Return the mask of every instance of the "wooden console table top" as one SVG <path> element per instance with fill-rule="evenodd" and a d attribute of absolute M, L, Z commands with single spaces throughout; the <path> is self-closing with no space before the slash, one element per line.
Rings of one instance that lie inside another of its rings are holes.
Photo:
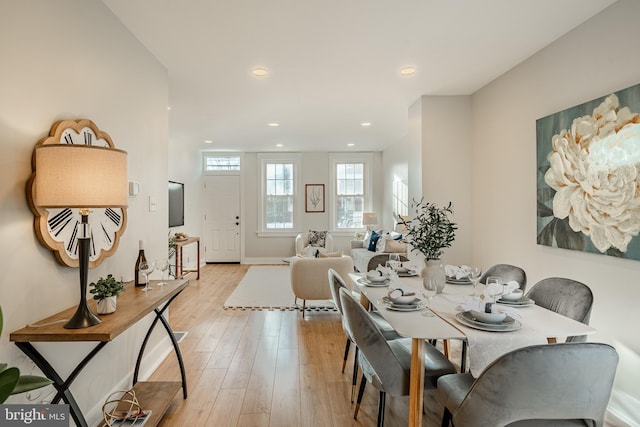
<path fill-rule="evenodd" d="M 91 327 L 78 329 L 65 329 L 61 320 L 71 318 L 75 312 L 77 305 L 34 323 L 48 326 L 28 326 L 10 333 L 10 342 L 60 342 L 83 341 L 100 341 L 104 342 L 111 341 L 159 306 L 184 289 L 188 284 L 188 280 L 180 279 L 178 280 L 169 280 L 166 286 L 157 286 L 158 281 L 151 281 L 150 284 L 153 290 L 146 292 L 142 291 L 143 287 L 135 287 L 132 282 L 126 283 L 126 291 L 118 295 L 117 309 L 114 313 L 98 316 L 103 321 L 99 324 Z M 96 301 L 90 298 L 89 307 L 96 314 Z M 59 320 L 59 323 L 48 324 Z"/>

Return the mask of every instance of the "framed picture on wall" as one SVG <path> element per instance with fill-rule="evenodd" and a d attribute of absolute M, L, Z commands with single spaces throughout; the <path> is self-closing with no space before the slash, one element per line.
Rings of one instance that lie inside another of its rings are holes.
<path fill-rule="evenodd" d="M 305 212 L 325 212 L 324 199 L 325 195 L 324 192 L 325 184 L 305 184 Z"/>

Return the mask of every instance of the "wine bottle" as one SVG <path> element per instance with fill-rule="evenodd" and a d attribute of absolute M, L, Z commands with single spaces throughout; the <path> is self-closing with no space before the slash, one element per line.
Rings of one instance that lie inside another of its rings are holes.
<path fill-rule="evenodd" d="M 139 253 L 135 265 L 135 286 L 146 286 L 146 276 L 140 274 L 140 264 L 147 261 L 145 256 L 144 249 L 143 240 L 139 240 Z"/>

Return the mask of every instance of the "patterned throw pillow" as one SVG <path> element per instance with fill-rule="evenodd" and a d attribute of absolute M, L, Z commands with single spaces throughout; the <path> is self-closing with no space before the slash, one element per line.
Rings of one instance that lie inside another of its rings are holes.
<path fill-rule="evenodd" d="M 319 231 L 309 230 L 309 245 L 315 247 L 325 247 L 325 243 L 326 239 L 327 231 Z"/>

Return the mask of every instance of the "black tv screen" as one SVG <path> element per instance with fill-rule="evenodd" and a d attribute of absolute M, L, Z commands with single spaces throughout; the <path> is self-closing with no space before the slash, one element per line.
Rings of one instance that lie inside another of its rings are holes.
<path fill-rule="evenodd" d="M 168 203 L 169 207 L 168 211 L 169 221 L 169 227 L 184 226 L 184 184 L 179 182 L 169 181 L 168 186 Z"/>

